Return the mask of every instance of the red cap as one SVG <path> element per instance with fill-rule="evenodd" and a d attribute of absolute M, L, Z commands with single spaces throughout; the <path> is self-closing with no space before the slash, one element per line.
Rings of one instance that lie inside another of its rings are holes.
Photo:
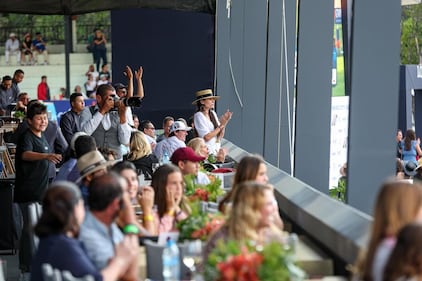
<path fill-rule="evenodd" d="M 197 162 L 203 161 L 206 158 L 198 155 L 197 155 L 193 149 L 189 147 L 181 147 L 183 148 L 179 148 L 174 151 L 170 159 L 173 164 L 178 165 L 178 162 L 188 160 L 188 161 Z"/>

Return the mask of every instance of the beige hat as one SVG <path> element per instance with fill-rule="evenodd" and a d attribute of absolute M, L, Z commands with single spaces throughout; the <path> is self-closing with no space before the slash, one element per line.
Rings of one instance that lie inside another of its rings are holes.
<path fill-rule="evenodd" d="M 97 150 L 86 153 L 77 160 L 77 168 L 80 173 L 81 177 L 76 181 L 79 182 L 88 175 L 100 170 L 108 167 L 113 165 L 117 161 L 106 161 L 102 154 L 98 151 Z"/>
<path fill-rule="evenodd" d="M 10 33 L 9 37 L 16 37 L 16 34 L 12 32 L 13 33 Z"/>
<path fill-rule="evenodd" d="M 212 91 L 211 89 L 207 89 L 203 90 L 196 92 L 196 98 L 192 103 L 192 104 L 196 104 L 198 101 L 206 99 L 219 99 L 219 96 L 215 96 Z"/>

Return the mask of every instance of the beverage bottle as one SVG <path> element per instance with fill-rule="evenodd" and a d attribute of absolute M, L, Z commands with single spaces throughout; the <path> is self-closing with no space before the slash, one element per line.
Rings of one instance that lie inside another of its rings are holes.
<path fill-rule="evenodd" d="M 163 277 L 165 281 L 173 281 L 180 280 L 180 256 L 178 247 L 176 243 L 170 238 L 168 238 L 167 241 L 166 246 L 163 251 L 162 257 L 163 269 Z"/>
<path fill-rule="evenodd" d="M 164 164 L 168 164 L 170 163 L 170 159 L 169 155 L 167 151 L 165 151 L 163 155 L 162 163 Z"/>

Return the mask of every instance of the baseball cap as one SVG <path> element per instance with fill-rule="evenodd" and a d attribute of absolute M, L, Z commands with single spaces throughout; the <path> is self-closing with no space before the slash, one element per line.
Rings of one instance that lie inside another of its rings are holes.
<path fill-rule="evenodd" d="M 199 162 L 205 160 L 205 157 L 200 156 L 196 154 L 194 150 L 190 147 L 183 147 L 176 149 L 173 153 L 170 159 L 170 160 L 173 164 L 177 165 L 179 161 L 186 161 L 186 160 L 194 162 Z"/>
<path fill-rule="evenodd" d="M 193 128 L 186 126 L 186 124 L 182 121 L 175 121 L 172 125 L 170 129 L 170 133 L 172 133 L 176 131 L 182 130 L 183 131 L 189 131 Z"/>

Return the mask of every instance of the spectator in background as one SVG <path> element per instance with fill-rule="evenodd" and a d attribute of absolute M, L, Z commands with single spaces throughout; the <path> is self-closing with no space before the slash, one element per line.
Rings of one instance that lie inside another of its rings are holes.
<path fill-rule="evenodd" d="M 417 156 L 422 156 L 422 151 L 420 147 L 420 139 L 416 137 L 415 131 L 412 129 L 408 129 L 406 132 L 404 140 L 401 141 L 402 152 L 402 159 L 405 166 L 406 162 L 410 161 L 414 163 L 417 167 L 418 163 L 417 160 Z"/>
<path fill-rule="evenodd" d="M 93 41 L 93 54 L 96 65 L 97 70 L 99 72 L 101 59 L 102 59 L 103 66 L 107 64 L 107 51 L 106 47 L 107 41 L 104 34 L 101 29 L 96 29 Z"/>
<path fill-rule="evenodd" d="M 74 93 L 70 96 L 70 100 L 69 100 L 71 108 L 67 112 L 63 114 L 60 120 L 60 127 L 65 138 L 68 143 L 70 143 L 74 134 L 77 132 L 81 131 L 80 122 L 80 118 L 81 114 L 85 107 L 85 103 L 82 94 L 78 93 Z"/>
<path fill-rule="evenodd" d="M 90 98 L 94 98 L 95 96 L 95 91 L 97 87 L 97 82 L 94 78 L 92 74 L 88 74 L 88 78 L 86 82 L 85 83 L 85 87 L 87 95 Z"/>
<path fill-rule="evenodd" d="M 403 135 L 402 136 L 402 131 L 400 129 L 397 131 L 396 138 L 397 146 L 396 157 L 400 159 L 402 159 L 402 148 L 401 144 Z"/>
<path fill-rule="evenodd" d="M 168 138 L 158 143 L 154 151 L 154 153 L 158 159 L 162 159 L 166 152 L 170 158 L 175 150 L 181 147 L 186 147 L 185 140 L 187 132 L 191 130 L 191 127 L 187 127 L 182 121 L 175 121 L 171 127 L 170 134 Z"/>
<path fill-rule="evenodd" d="M 98 81 L 99 77 L 99 72 L 95 70 L 95 66 L 93 64 L 89 65 L 88 71 L 85 74 L 86 77 L 87 75 L 87 79 L 89 75 L 93 75 L 92 76 L 95 81 Z"/>
<path fill-rule="evenodd" d="M 110 84 L 108 80 L 107 81 L 107 76 L 105 74 L 101 74 L 99 77 L 99 79 L 96 83 L 96 86 L 99 87 L 101 85 L 105 85 Z M 90 79 L 89 81 L 91 81 Z"/>
<path fill-rule="evenodd" d="M 143 120 L 140 124 L 140 130 L 144 133 L 147 140 L 150 144 L 152 149 L 154 150 L 157 143 L 156 141 L 155 128 L 151 121 L 149 120 Z"/>
<path fill-rule="evenodd" d="M 139 128 L 140 124 L 139 119 L 137 115 L 133 114 L 132 116 L 133 120 L 133 127 L 135 130 L 139 130 Z"/>
<path fill-rule="evenodd" d="M 108 63 L 107 65 L 106 63 L 101 66 L 101 71 L 99 72 L 99 76 L 104 75 L 106 76 L 106 80 L 110 83 L 111 83 L 111 72 L 110 74 Z"/>
<path fill-rule="evenodd" d="M 37 99 L 40 100 L 51 100 L 50 91 L 49 87 L 47 83 L 47 76 L 43 75 L 41 78 L 41 82 L 38 84 L 37 93 Z"/>
<path fill-rule="evenodd" d="M 76 85 L 74 88 L 74 92 L 73 90 L 74 93 L 83 94 L 81 95 L 85 98 L 87 98 L 87 96 L 83 91 L 82 93 L 82 89 L 80 85 Z"/>
<path fill-rule="evenodd" d="M 17 94 L 15 97 L 14 95 L 12 87 L 12 78 L 8 75 L 7 75 L 2 78 L 2 81 L 0 87 L 0 115 L 4 115 L 7 113 L 7 109 L 9 105 L 17 100 Z"/>
<path fill-rule="evenodd" d="M 207 175 L 199 170 L 201 160 L 202 162 L 206 158 L 198 155 L 197 155 L 193 149 L 189 147 L 183 147 L 175 150 L 172 155 L 170 159 L 174 165 L 178 166 L 184 176 L 188 175 L 192 175 L 194 184 L 206 185 L 210 183 L 210 181 Z"/>
<path fill-rule="evenodd" d="M 46 43 L 40 32 L 37 32 L 36 34 L 36 38 L 34 39 L 32 43 L 35 60 L 36 60 L 38 64 L 40 63 L 38 57 L 38 56 L 42 54 L 44 57 L 44 64 L 48 65 L 48 52 L 46 47 Z"/>
<path fill-rule="evenodd" d="M 157 143 L 164 140 L 168 138 L 170 133 L 170 129 L 174 122 L 174 118 L 170 116 L 166 116 L 163 120 L 163 125 L 162 123 L 163 129 L 163 134 L 159 135 L 157 138 Z"/>
<path fill-rule="evenodd" d="M 131 161 L 135 166 L 139 174 L 143 173 L 144 178 L 148 180 L 152 178 L 153 171 L 152 167 L 153 163 L 159 163 L 157 158 L 153 153 L 152 155 L 152 150 L 150 145 L 147 141 L 144 134 L 140 131 L 136 131 L 131 134 L 129 149 L 130 147 L 130 152 L 126 158 L 126 160 Z"/>
<path fill-rule="evenodd" d="M 21 111 L 25 113 L 26 115 L 27 111 L 27 106 L 29 101 L 29 97 L 28 93 L 24 92 L 21 92 L 18 96 L 18 98 L 15 111 Z"/>
<path fill-rule="evenodd" d="M 16 34 L 14 33 L 10 33 L 9 38 L 6 42 L 5 45 L 5 59 L 6 65 L 10 65 L 9 59 L 10 55 L 16 55 L 16 61 L 19 66 L 21 59 L 21 57 L 20 44 L 18 39 L 16 38 Z"/>
<path fill-rule="evenodd" d="M 12 80 L 12 85 L 13 95 L 17 97 L 20 92 L 20 88 L 19 88 L 18 84 L 22 82 L 24 78 L 24 72 L 22 69 L 19 69 L 15 70 Z"/>
<path fill-rule="evenodd" d="M 34 63 L 34 59 L 32 49 L 32 39 L 30 33 L 26 33 L 22 42 L 21 43 L 21 65 L 30 65 Z M 26 56 L 28 56 L 29 60 L 26 60 Z"/>
<path fill-rule="evenodd" d="M 225 131 L 225 127 L 231 118 L 233 113 L 228 110 L 221 116 L 219 120 L 215 111 L 214 112 L 215 102 L 219 97 L 214 95 L 211 89 L 206 89 L 196 92 L 196 99 L 191 103 L 197 106 L 197 111 L 194 115 L 194 119 L 195 129 L 199 137 L 203 138 L 208 146 L 210 154 L 216 155 L 220 148 L 220 140 L 224 135 Z"/>

